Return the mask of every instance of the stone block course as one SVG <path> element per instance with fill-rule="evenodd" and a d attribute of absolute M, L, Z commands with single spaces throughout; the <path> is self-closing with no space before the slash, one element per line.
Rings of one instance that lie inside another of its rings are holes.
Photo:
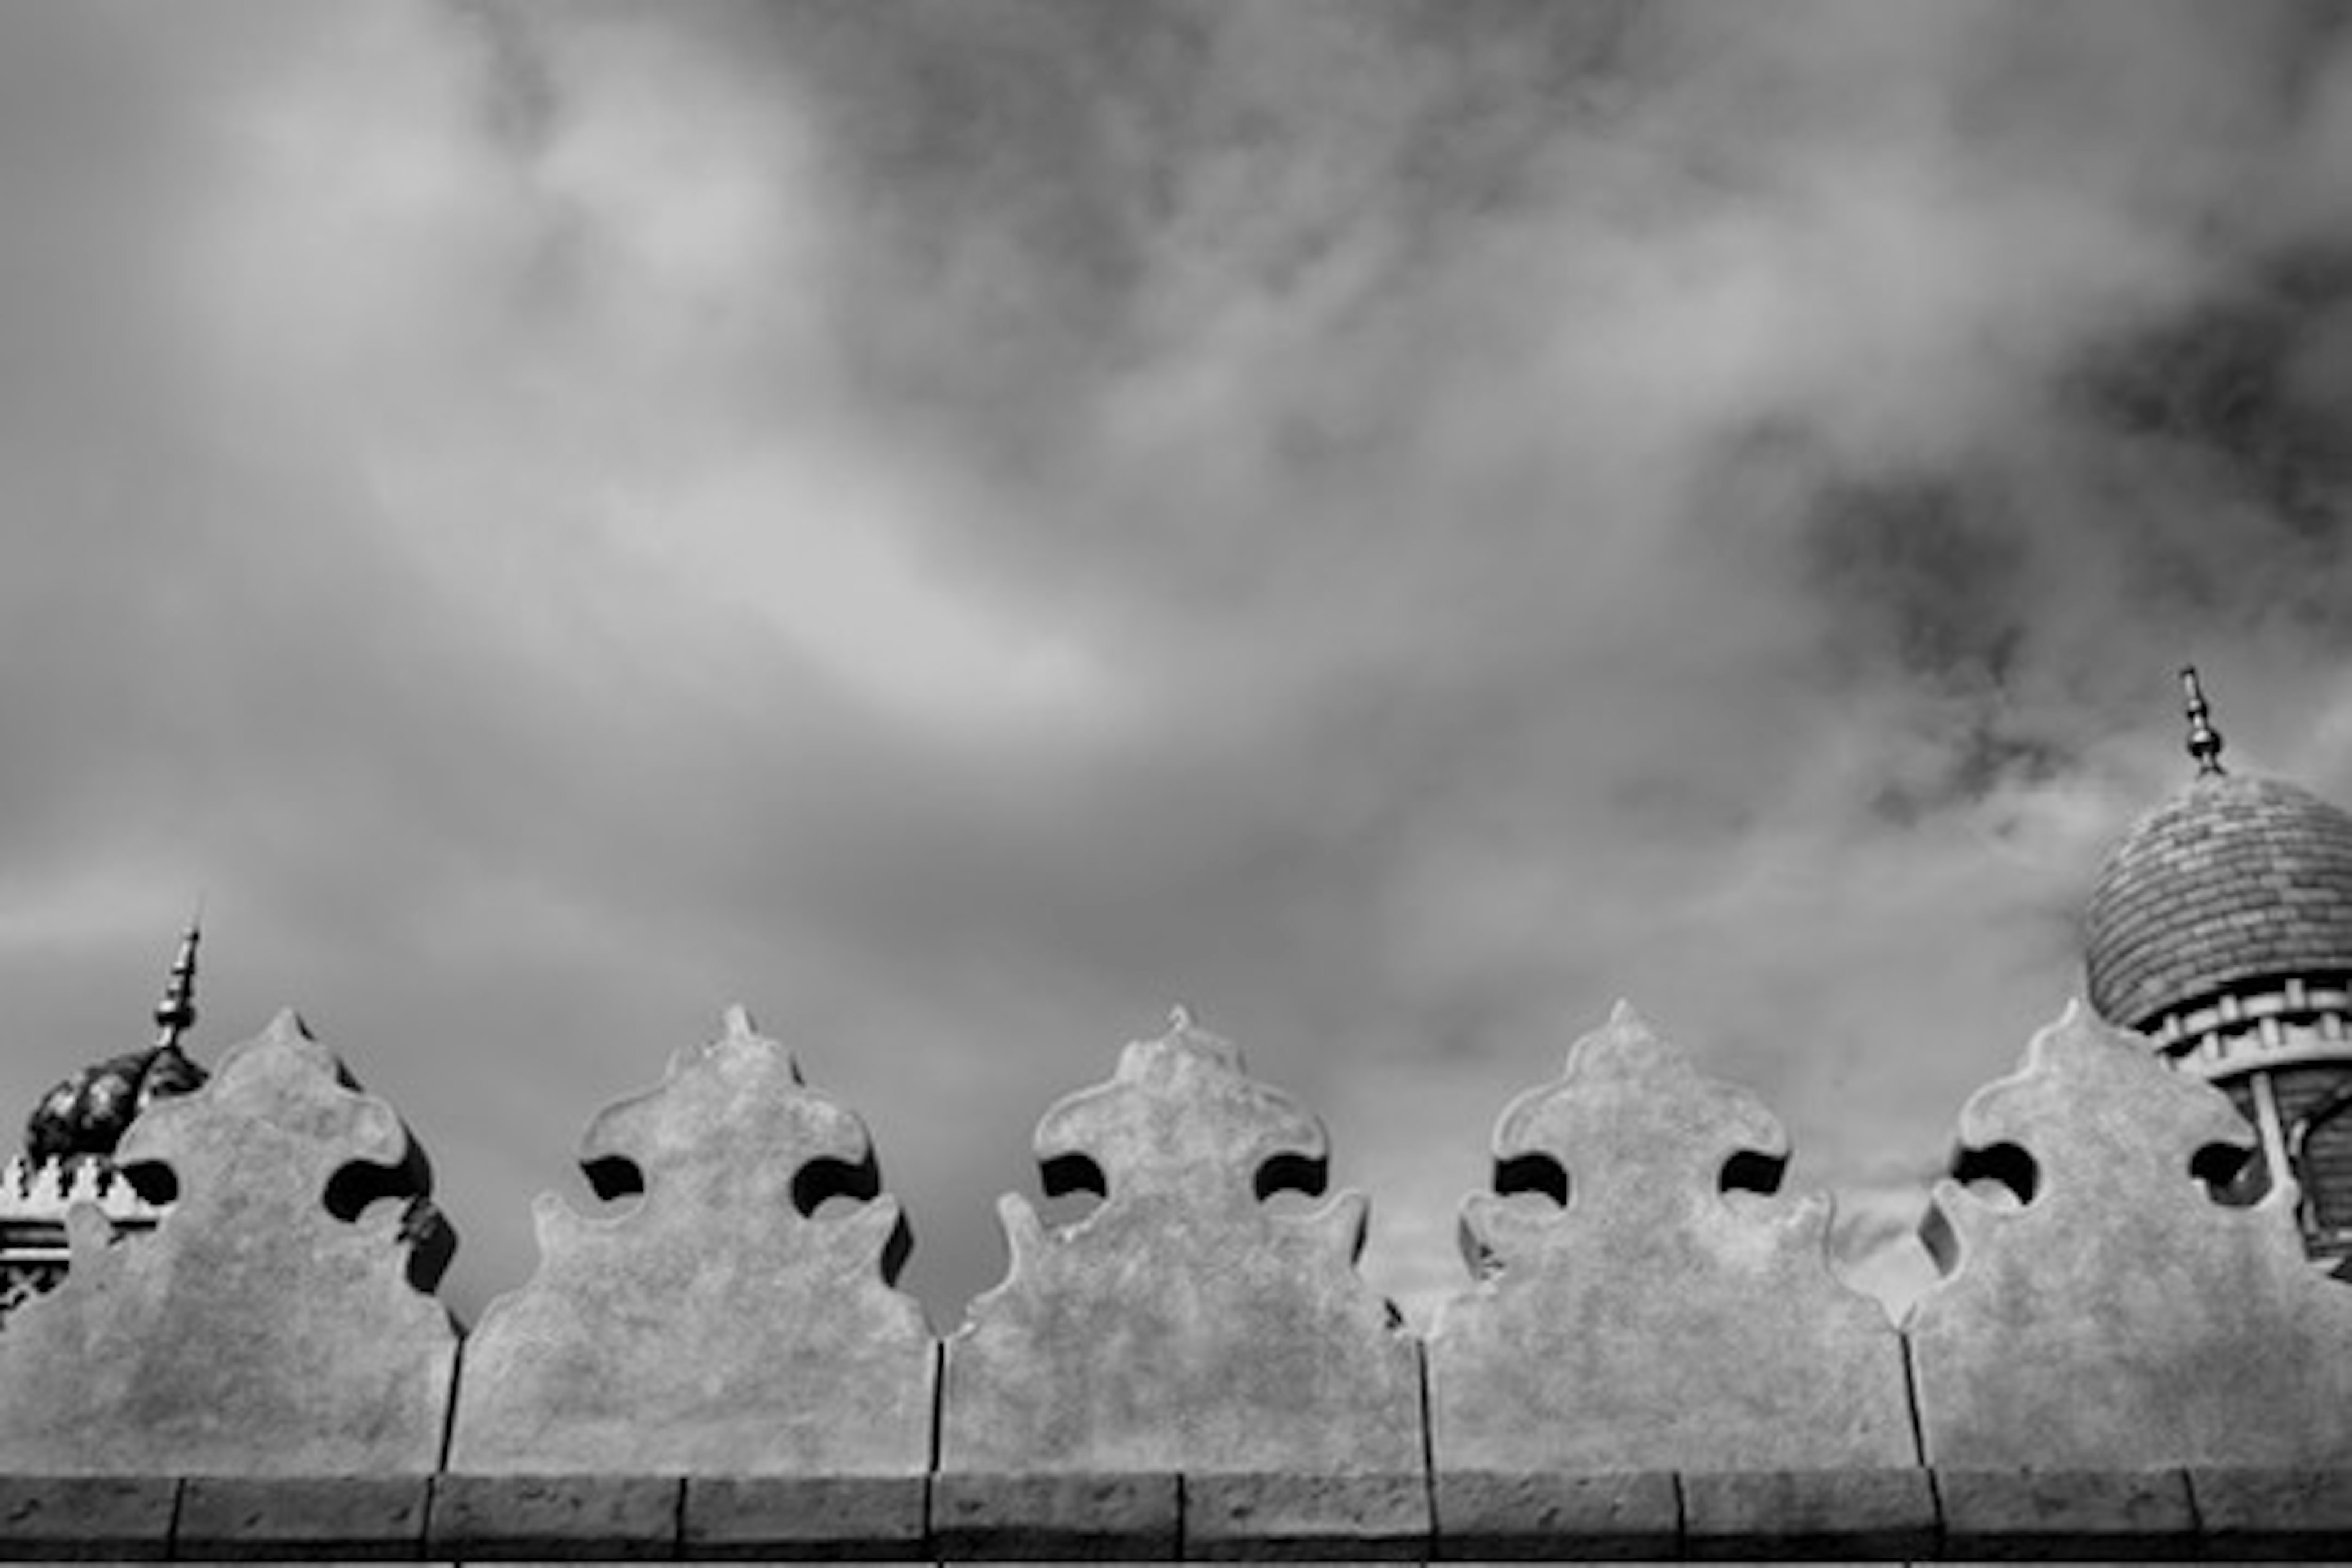
<path fill-rule="evenodd" d="M 1680 1552 L 1681 1512 L 1675 1475 L 1666 1470 L 1590 1473 L 1442 1469 L 1433 1478 L 1434 1556 L 1448 1560 L 1539 1560 L 1561 1557 L 1632 1560 L 1673 1558 Z"/>
<path fill-rule="evenodd" d="M 54 1561 L 152 1561 L 169 1556 L 181 1483 L 166 1476 L 55 1476 L 0 1474 L 0 1560 Z"/>
<path fill-rule="evenodd" d="M 937 1475 L 931 1482 L 930 1531 L 933 1553 L 941 1561 L 1174 1560 L 1179 1554 L 1181 1505 L 1181 1479 L 1173 1473 L 1115 1473 L 996 1474 L 965 1472 Z"/>
<path fill-rule="evenodd" d="M 223 1561 L 269 1560 L 415 1560 L 424 1552 L 431 1479 L 426 1477 L 240 1477 L 198 1476 L 185 1479 L 173 1545 L 175 1558 Z"/>
<path fill-rule="evenodd" d="M 1935 1555 L 1940 1537 L 1937 1501 L 1928 1473 L 1922 1469 L 1858 1468 L 1835 1470 L 1729 1471 L 1685 1473 L 1680 1477 L 1685 1554 L 1692 1558 L 1740 1560 L 1790 1558 L 1916 1559 Z"/>
<path fill-rule="evenodd" d="M 1323 1475 L 1296 1472 L 1187 1474 L 1182 1482 L 1182 1549 L 1187 1560 L 1423 1560 L 1429 1555 L 1432 1537 L 1431 1503 L 1426 1476 L 1418 1470 L 1410 1473 Z"/>
<path fill-rule="evenodd" d="M 2317 1559 L 2340 1561 L 2352 1557 L 2352 1470 L 2270 1469 L 2200 1467 L 2189 1470 L 2188 1482 L 2198 1521 L 2203 1553 L 2208 1558 L 2249 1560 Z"/>
<path fill-rule="evenodd" d="M 668 1559 L 677 1556 L 685 1482 L 677 1478 L 625 1474 L 559 1476 L 445 1474 L 434 1480 L 426 1540 L 427 1553 L 438 1560 L 541 1560 Z"/>
<path fill-rule="evenodd" d="M 2192 1560 L 2200 1553 L 2197 1528 L 2186 1472 L 2172 1469 L 2110 1470 L 1937 1469 L 1935 1477 L 1947 1559 L 2065 1558 L 2125 1561 Z"/>
<path fill-rule="evenodd" d="M 687 1479 L 679 1555 L 689 1560 L 913 1560 L 928 1556 L 928 1482 L 925 1477 L 780 1477 L 693 1476 Z"/>

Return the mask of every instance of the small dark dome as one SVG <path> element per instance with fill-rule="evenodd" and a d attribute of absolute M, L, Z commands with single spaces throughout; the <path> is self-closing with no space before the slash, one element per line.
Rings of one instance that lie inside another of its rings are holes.
<path fill-rule="evenodd" d="M 2175 1007 L 2254 980 L 2352 973 L 2352 816 L 2295 786 L 2264 779 L 2210 773 L 2140 821 L 2110 853 L 2084 911 L 2085 968 L 2092 1005 L 2111 1023 L 2143 1029 Z"/>
<path fill-rule="evenodd" d="M 190 1092 L 205 1083 L 207 1074 L 175 1047 L 164 1046 L 125 1054 L 85 1068 L 56 1086 L 42 1098 L 27 1122 L 26 1147 L 34 1161 L 86 1156 L 110 1156 L 133 1120 L 155 1100 Z"/>

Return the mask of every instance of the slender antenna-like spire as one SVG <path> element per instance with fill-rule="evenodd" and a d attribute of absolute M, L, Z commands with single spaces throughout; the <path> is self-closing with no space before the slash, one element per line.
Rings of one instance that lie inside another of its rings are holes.
<path fill-rule="evenodd" d="M 2224 738 L 2210 722 L 2210 710 L 2194 666 L 2185 666 L 2180 672 L 2189 728 L 2186 749 L 2198 764 L 2200 776 L 2219 776 L 2225 772 L 2220 761 Z"/>
<path fill-rule="evenodd" d="M 158 1028 L 155 1049 L 176 1049 L 181 1037 L 197 1020 L 194 994 L 197 951 L 201 938 L 202 900 L 185 931 L 171 970 L 165 991 L 152 1014 Z"/>

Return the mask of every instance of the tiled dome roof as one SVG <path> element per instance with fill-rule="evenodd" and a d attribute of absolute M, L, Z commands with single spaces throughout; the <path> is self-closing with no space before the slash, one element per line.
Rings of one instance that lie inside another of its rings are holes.
<path fill-rule="evenodd" d="M 2199 777 L 2179 796 L 2143 818 L 2110 853 L 2085 910 L 2085 972 L 2092 1005 L 2104 1017 L 2124 1026 L 2145 1027 L 2171 1008 L 2260 978 L 2352 973 L 2352 816 L 2300 788 L 2275 781 L 2213 773 Z"/>
<path fill-rule="evenodd" d="M 156 1100 L 192 1092 L 206 1080 L 206 1072 L 173 1047 L 160 1047 L 120 1056 L 81 1069 L 46 1094 L 27 1121 L 26 1151 L 37 1161 L 89 1155 L 110 1156 L 132 1121 Z"/>

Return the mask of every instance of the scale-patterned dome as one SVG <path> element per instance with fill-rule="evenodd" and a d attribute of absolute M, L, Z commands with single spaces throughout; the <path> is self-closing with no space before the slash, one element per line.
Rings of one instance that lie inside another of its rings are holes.
<path fill-rule="evenodd" d="M 26 1149 L 35 1162 L 79 1156 L 110 1156 L 132 1121 L 156 1100 L 189 1093 L 204 1085 L 208 1074 L 173 1047 L 159 1047 L 114 1058 L 79 1070 L 45 1095 L 26 1122 Z"/>
<path fill-rule="evenodd" d="M 52 1089 L 37 1106 L 26 1123 L 26 1150 L 34 1162 L 110 1157 L 133 1120 L 156 1100 L 193 1092 L 206 1081 L 208 1074 L 181 1052 L 179 1038 L 195 1022 L 194 984 L 200 930 L 193 921 L 184 935 L 163 994 L 152 1014 L 160 1033 L 152 1047 L 118 1056 L 81 1069 Z"/>
<path fill-rule="evenodd" d="M 2183 794 L 2142 819 L 2110 853 L 2084 912 L 2085 967 L 2092 1005 L 2104 1017 L 2125 1026 L 2145 1027 L 2170 1008 L 2259 978 L 2352 973 L 2352 816 L 2304 790 L 2276 781 L 2212 773 L 2197 778 Z"/>

